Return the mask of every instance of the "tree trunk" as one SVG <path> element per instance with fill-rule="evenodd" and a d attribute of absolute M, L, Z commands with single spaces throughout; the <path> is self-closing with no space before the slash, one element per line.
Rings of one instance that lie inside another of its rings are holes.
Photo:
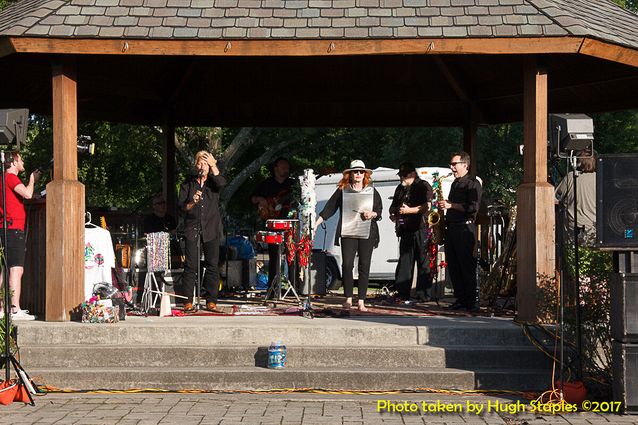
<path fill-rule="evenodd" d="M 260 169 L 260 167 L 272 161 L 283 149 L 296 142 L 296 139 L 283 141 L 268 149 L 260 156 L 253 161 L 235 176 L 232 181 L 222 190 L 220 202 L 225 211 L 227 204 L 234 194 L 245 181 L 249 177 Z"/>

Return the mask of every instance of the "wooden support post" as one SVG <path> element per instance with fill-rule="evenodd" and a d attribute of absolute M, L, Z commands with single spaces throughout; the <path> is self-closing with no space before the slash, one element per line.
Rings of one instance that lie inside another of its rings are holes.
<path fill-rule="evenodd" d="M 554 277 L 555 251 L 554 187 L 547 182 L 547 116 L 548 112 L 547 99 L 547 71 L 539 67 L 534 59 L 525 63 L 524 76 L 524 174 L 523 183 L 517 190 L 517 292 L 518 319 L 522 321 L 536 322 L 537 318 L 537 305 L 536 288 L 539 279 Z"/>
<path fill-rule="evenodd" d="M 163 178 L 163 195 L 166 202 L 167 212 L 175 217 L 177 212 L 176 199 L 175 174 L 175 156 L 176 152 L 175 137 L 175 127 L 171 124 L 166 124 L 164 127 L 164 140 L 162 166 Z"/>
<path fill-rule="evenodd" d="M 47 192 L 46 213 L 46 245 L 47 249 L 46 268 L 46 310 L 45 317 L 47 321 L 67 321 L 71 319 L 71 313 L 79 307 L 84 297 L 84 226 L 85 198 L 84 185 L 77 180 L 77 90 L 75 62 L 69 61 L 62 64 L 55 64 L 52 71 L 53 129 L 53 156 L 54 160 L 53 179 L 46 187 Z"/>
<path fill-rule="evenodd" d="M 469 172 L 473 176 L 477 176 L 477 168 L 476 149 L 477 141 L 478 119 L 478 112 L 474 104 L 470 104 L 468 107 L 466 121 L 463 130 L 463 150 L 469 154 L 471 163 L 469 164 L 470 168 Z"/>

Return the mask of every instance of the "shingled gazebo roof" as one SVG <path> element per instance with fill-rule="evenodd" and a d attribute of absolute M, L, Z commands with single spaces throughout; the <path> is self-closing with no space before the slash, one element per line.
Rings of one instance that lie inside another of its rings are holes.
<path fill-rule="evenodd" d="M 46 37 L 109 38 L 118 37 L 152 39 L 252 39 L 275 38 L 302 39 L 331 38 L 490 37 L 587 36 L 630 47 L 638 47 L 636 16 L 606 0 L 294 0 L 25 0 L 7 8 L 0 19 L 0 35 L 10 35 Z"/>
<path fill-rule="evenodd" d="M 13 71 L 11 63 L 47 63 L 58 55 L 77 55 L 81 117 L 150 122 L 170 112 L 177 122 L 206 123 L 212 115 L 225 124 L 286 124 L 291 120 L 300 125 L 376 124 L 381 125 L 455 125 L 463 121 L 469 103 L 481 110 L 481 122 L 501 122 L 521 119 L 521 62 L 533 55 L 550 69 L 550 106 L 561 111 L 577 110 L 582 112 L 638 107 L 638 101 L 629 94 L 638 92 L 638 16 L 605 0 L 141 0 L 21 0 L 0 11 L 0 60 L 10 79 L 24 82 L 26 93 L 7 91 L 0 105 L 16 104 L 27 98 L 35 111 L 47 112 L 50 101 L 48 75 L 50 68 Z M 118 108 L 100 106 L 98 100 Z"/>

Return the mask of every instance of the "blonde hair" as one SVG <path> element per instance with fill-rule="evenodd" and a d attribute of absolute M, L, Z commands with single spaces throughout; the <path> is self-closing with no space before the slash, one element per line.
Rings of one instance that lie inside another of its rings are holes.
<path fill-rule="evenodd" d="M 198 163 L 202 158 L 203 156 L 207 154 L 210 155 L 210 153 L 205 150 L 201 150 L 196 153 L 194 160 L 194 165 L 196 168 Z M 211 171 L 211 167 L 209 163 L 205 160 L 203 161 L 206 162 L 209 167 L 209 174 Z"/>

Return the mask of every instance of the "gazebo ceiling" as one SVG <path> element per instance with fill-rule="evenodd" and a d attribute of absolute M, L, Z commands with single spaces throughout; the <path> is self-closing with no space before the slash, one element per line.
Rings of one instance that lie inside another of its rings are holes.
<path fill-rule="evenodd" d="M 21 0 L 0 12 L 0 75 L 4 88 L 0 97 L 0 108 L 28 106 L 33 113 L 51 114 L 51 65 L 63 61 L 77 67 L 78 118 L 154 124 L 171 121 L 178 125 L 269 126 L 448 126 L 465 124 L 469 109 L 477 111 L 480 124 L 522 120 L 523 99 L 523 68 L 532 59 L 548 70 L 550 112 L 594 112 L 638 107 L 638 17 L 606 0 L 305 0 L 294 1 L 262 0 Z"/>
<path fill-rule="evenodd" d="M 479 110 L 481 123 L 495 123 L 522 120 L 523 93 L 522 74 L 526 55 L 431 55 L 307 57 L 220 57 L 75 55 L 77 66 L 79 119 L 157 124 L 169 117 L 178 125 L 263 126 L 443 126 L 463 125 L 469 104 L 474 103 Z M 638 71 L 633 67 L 582 55 L 555 54 L 537 57 L 547 69 L 549 77 L 549 110 L 555 112 L 594 112 L 638 107 Z M 16 54 L 2 59 L 3 90 L 0 100 L 0 108 L 28 106 L 33 113 L 51 114 L 51 62 L 57 58 L 47 55 Z"/>

